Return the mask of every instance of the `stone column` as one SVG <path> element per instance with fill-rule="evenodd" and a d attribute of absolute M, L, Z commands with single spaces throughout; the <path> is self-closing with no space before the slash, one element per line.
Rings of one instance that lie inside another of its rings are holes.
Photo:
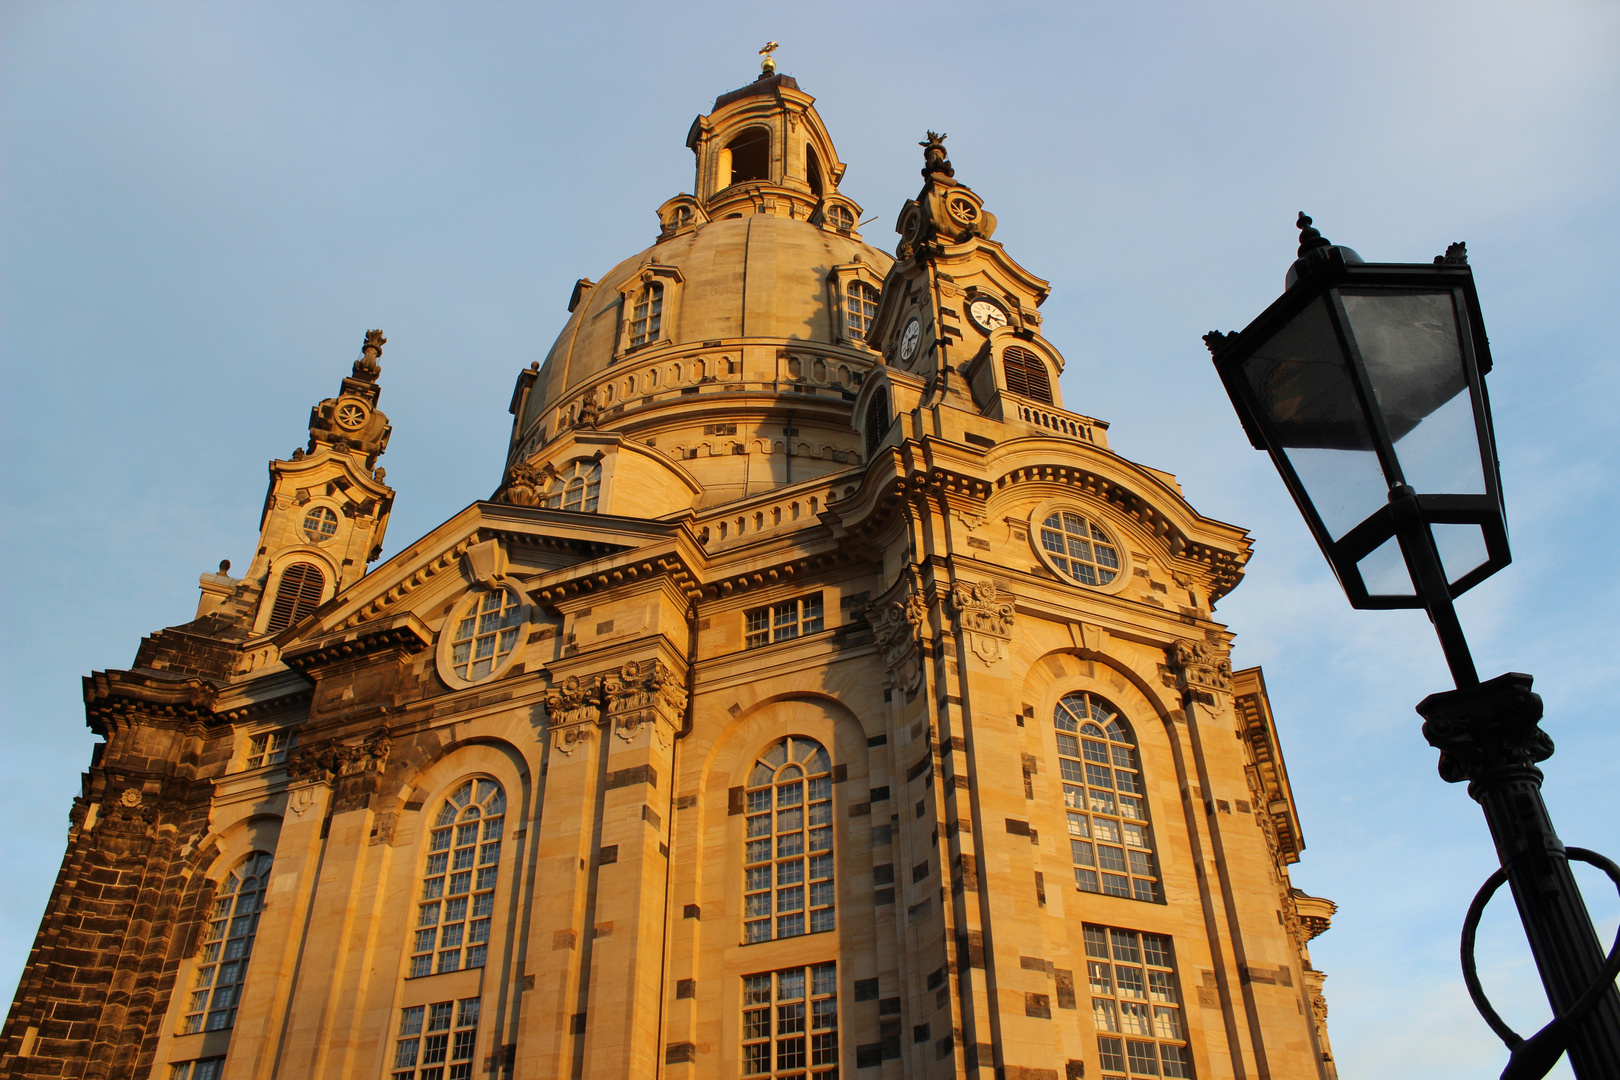
<path fill-rule="evenodd" d="M 526 955 L 534 986 L 522 995 L 515 1075 L 563 1078 L 581 1076 L 589 985 L 581 979 L 588 974 L 601 827 L 597 797 L 607 749 L 603 744 L 603 679 L 597 674 L 556 677 L 546 696 L 544 795 L 535 843 L 535 871 L 531 886 L 531 917 Z"/>

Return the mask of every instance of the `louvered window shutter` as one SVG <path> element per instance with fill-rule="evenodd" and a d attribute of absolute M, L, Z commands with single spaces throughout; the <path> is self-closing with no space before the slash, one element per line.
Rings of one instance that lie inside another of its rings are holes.
<path fill-rule="evenodd" d="M 1049 378 L 1045 365 L 1037 355 L 1026 349 L 1015 346 L 1006 349 L 1003 354 L 1004 377 L 1008 391 L 1031 400 L 1052 405 L 1053 400 Z"/>
<path fill-rule="evenodd" d="M 880 389 L 875 392 L 868 406 L 864 426 L 866 457 L 870 460 L 885 437 L 890 423 L 888 397 L 886 389 Z"/>
<path fill-rule="evenodd" d="M 307 563 L 295 563 L 284 571 L 279 583 L 270 618 L 266 628 L 268 632 L 278 632 L 303 619 L 319 607 L 324 586 L 324 576 L 319 568 Z"/>

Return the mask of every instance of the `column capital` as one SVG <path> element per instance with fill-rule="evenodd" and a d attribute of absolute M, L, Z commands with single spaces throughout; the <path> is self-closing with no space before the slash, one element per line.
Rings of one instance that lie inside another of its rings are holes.
<path fill-rule="evenodd" d="M 1181 639 L 1173 642 L 1167 649 L 1168 667 L 1175 677 L 1178 689 L 1184 692 L 1198 688 L 1212 689 L 1231 694 L 1234 685 L 1229 654 L 1223 649 L 1204 641 Z"/>

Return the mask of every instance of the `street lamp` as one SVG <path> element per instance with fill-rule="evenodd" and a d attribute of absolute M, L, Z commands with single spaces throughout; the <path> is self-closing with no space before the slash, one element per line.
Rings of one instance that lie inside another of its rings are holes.
<path fill-rule="evenodd" d="M 1424 607 L 1434 625 L 1457 689 L 1429 696 L 1418 707 L 1426 739 L 1441 751 L 1439 771 L 1447 782 L 1469 781 L 1469 793 L 1483 808 L 1502 864 L 1471 905 L 1462 936 L 1464 976 L 1475 1005 L 1512 1052 L 1503 1080 L 1544 1077 L 1567 1047 L 1576 1075 L 1586 1080 L 1620 1078 L 1620 997 L 1613 984 L 1620 967 L 1620 939 L 1606 958 L 1569 867 L 1570 857 L 1599 866 L 1620 887 L 1620 868 L 1601 855 L 1560 844 L 1541 798 L 1539 762 L 1553 754 L 1552 741 L 1537 727 L 1543 708 L 1528 675 L 1511 673 L 1480 683 L 1454 608 L 1453 599 L 1511 562 L 1485 378 L 1492 363 L 1465 245 L 1454 244 L 1431 264 L 1366 263 L 1350 248 L 1330 244 L 1301 212 L 1299 257 L 1288 272 L 1285 292 L 1241 332 L 1204 336 L 1219 374 L 1253 445 L 1268 452 L 1354 608 Z M 1502 1023 L 1483 994 L 1474 971 L 1473 936 L 1484 905 L 1505 880 L 1510 886 L 1556 1019 L 1527 1041 Z"/>

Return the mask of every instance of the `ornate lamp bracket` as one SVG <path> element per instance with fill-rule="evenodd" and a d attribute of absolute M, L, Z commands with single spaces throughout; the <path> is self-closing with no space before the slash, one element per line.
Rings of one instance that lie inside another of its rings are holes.
<path fill-rule="evenodd" d="M 1425 721 L 1422 732 L 1429 743 L 1441 751 L 1438 767 L 1440 776 L 1448 782 L 1470 781 L 1470 794 L 1477 799 L 1482 788 L 1523 769 L 1535 771 L 1534 764 L 1550 757 L 1555 750 L 1551 738 L 1537 726 L 1544 712 L 1541 697 L 1531 691 L 1532 676 L 1521 673 L 1508 673 L 1475 686 L 1429 695 L 1416 708 Z"/>

